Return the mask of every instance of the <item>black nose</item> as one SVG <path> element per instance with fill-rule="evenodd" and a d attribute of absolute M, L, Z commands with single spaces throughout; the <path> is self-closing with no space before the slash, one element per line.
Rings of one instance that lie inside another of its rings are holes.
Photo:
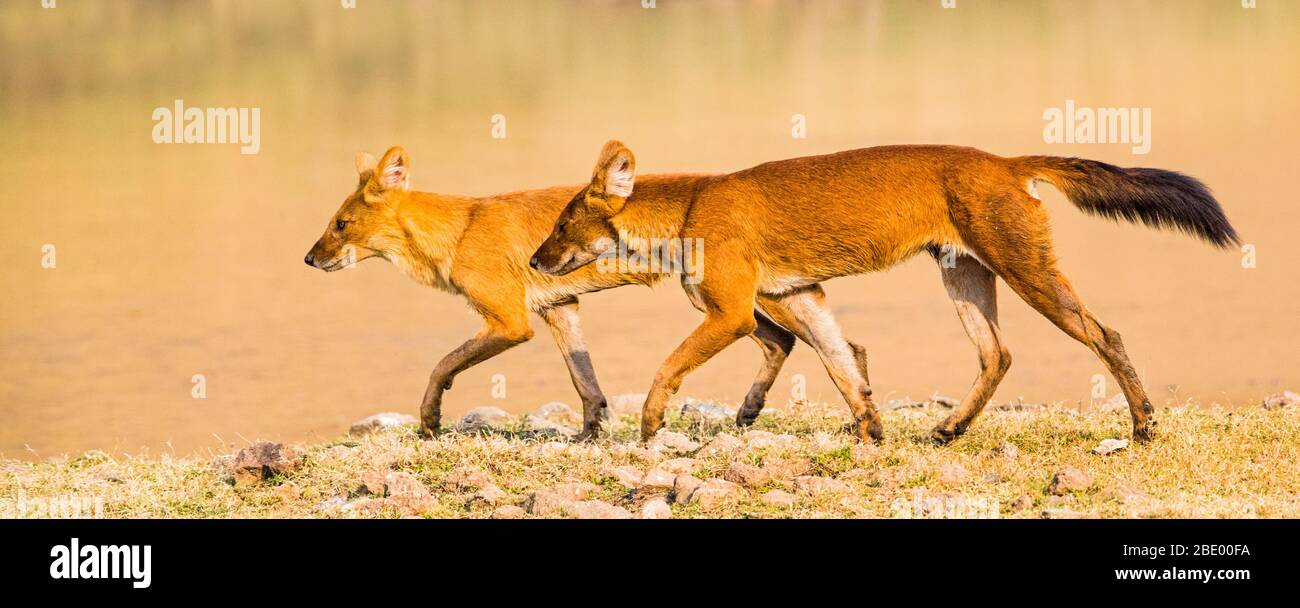
<path fill-rule="evenodd" d="M 304 259 L 305 264 L 310 266 L 314 266 L 314 257 L 312 253 L 308 253 Z"/>
<path fill-rule="evenodd" d="M 535 255 L 530 259 L 529 263 L 530 267 L 534 269 L 537 269 L 539 265 L 539 262 Z"/>

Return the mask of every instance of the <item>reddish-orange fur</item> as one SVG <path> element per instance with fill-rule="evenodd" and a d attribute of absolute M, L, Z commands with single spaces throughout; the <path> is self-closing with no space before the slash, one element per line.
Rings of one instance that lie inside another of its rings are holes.
<path fill-rule="evenodd" d="M 946 443 L 962 433 L 985 405 L 1011 362 L 997 326 L 994 280 L 999 276 L 1030 305 L 1097 354 L 1116 377 L 1131 406 L 1135 438 L 1145 441 L 1153 431 L 1152 408 L 1116 332 L 1100 324 L 1083 304 L 1056 266 L 1046 210 L 1032 192 L 1034 179 L 1054 183 L 1086 212 L 1182 229 L 1222 246 L 1237 239 L 1218 205 L 1201 183 L 1176 173 L 1153 169 L 1124 169 L 1092 161 L 1046 157 L 1003 158 L 971 148 L 943 146 L 887 146 L 772 162 L 727 175 L 699 177 L 676 197 L 639 198 L 639 187 L 630 197 L 610 196 L 606 182 L 611 172 L 636 165 L 631 151 L 618 142 L 609 142 L 600 154 L 590 185 L 566 207 L 553 232 L 535 254 L 535 267 L 550 273 L 576 272 L 595 257 L 592 240 L 624 232 L 635 237 L 693 237 L 705 240 L 704 280 L 691 294 L 708 316 L 663 364 L 655 378 L 643 409 L 642 434 L 647 439 L 661 426 L 664 405 L 688 373 L 755 326 L 751 308 L 756 303 L 778 323 L 813 344 L 852 410 L 859 437 L 879 440 L 883 429 L 871 400 L 863 353 L 842 337 L 827 310 L 819 283 L 830 278 L 885 269 L 924 250 L 952 262 L 941 267 L 944 282 L 972 339 L 980 350 L 981 374 L 960 407 L 934 431 L 934 439 Z"/>
<path fill-rule="evenodd" d="M 442 396 L 458 373 L 533 337 L 527 313 L 534 312 L 546 322 L 563 354 L 572 379 L 584 405 L 584 439 L 596 435 L 605 402 L 578 326 L 577 295 L 628 284 L 650 285 L 664 276 L 659 274 L 601 272 L 591 266 L 562 277 L 544 275 L 528 268 L 528 256 L 545 237 L 554 218 L 581 187 L 559 187 L 474 198 L 409 191 L 409 160 L 401 148 L 390 149 L 379 162 L 368 155 L 357 156 L 358 186 L 330 220 L 327 228 L 306 257 L 307 264 L 332 271 L 372 256 L 387 259 L 416 281 L 463 297 L 485 320 L 483 329 L 440 361 L 432 373 L 421 408 L 421 429 L 429 435 L 440 427 Z M 765 353 L 764 365 L 745 400 L 745 410 L 756 415 L 795 338 L 766 319 L 759 319 L 753 336 Z M 648 197 L 679 198 L 696 178 L 688 176 L 650 176 L 643 187 Z"/>

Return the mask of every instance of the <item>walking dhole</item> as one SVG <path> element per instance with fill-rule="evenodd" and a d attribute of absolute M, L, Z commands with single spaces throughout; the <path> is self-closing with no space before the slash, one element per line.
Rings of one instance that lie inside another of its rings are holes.
<path fill-rule="evenodd" d="M 959 407 L 932 431 L 933 440 L 944 444 L 963 434 L 988 401 L 1012 361 L 998 330 L 994 278 L 1001 277 L 1021 298 L 1065 332 L 1094 351 L 1117 380 L 1130 405 L 1134 439 L 1145 442 L 1153 437 L 1153 409 L 1117 332 L 1103 325 L 1089 312 L 1055 263 L 1047 213 L 1037 196 L 1036 181 L 1052 183 L 1085 213 L 1185 231 L 1223 248 L 1239 240 L 1216 200 L 1199 180 L 1171 171 L 1145 168 L 1122 168 L 1091 160 L 1044 156 L 1004 158 L 971 148 L 944 146 L 887 146 L 771 162 L 728 175 L 699 177 L 672 196 L 645 200 L 632 195 L 636 161 L 630 149 L 614 140 L 601 151 L 590 183 L 569 202 L 530 264 L 553 276 L 576 272 L 606 252 L 619 234 L 642 239 L 673 237 L 704 239 L 703 280 L 687 292 L 707 317 L 659 368 L 642 409 L 642 440 L 647 440 L 661 427 L 665 404 L 689 373 L 741 336 L 755 330 L 754 302 L 774 320 L 814 347 L 852 411 L 856 433 L 862 440 L 882 438 L 882 426 L 874 405 L 863 354 L 846 341 L 830 314 L 819 283 L 831 278 L 885 269 L 922 251 L 956 263 L 940 265 L 941 278 L 980 357 L 981 371 Z"/>
<path fill-rule="evenodd" d="M 560 349 L 583 405 L 584 427 L 578 439 L 593 438 L 598 432 L 605 401 L 580 331 L 577 295 L 628 284 L 653 285 L 663 274 L 602 272 L 590 268 L 561 277 L 546 276 L 528 268 L 528 255 L 544 238 L 552 221 L 581 187 L 563 187 L 517 192 L 481 198 L 440 195 L 409 190 L 409 159 L 401 147 L 393 147 L 378 161 L 366 153 L 355 158 L 359 181 L 354 192 L 346 198 L 304 260 L 307 265 L 333 272 L 372 256 L 387 259 L 419 283 L 464 296 L 485 321 L 483 329 L 436 364 L 421 405 L 421 433 L 429 437 L 439 429 L 442 396 L 459 373 L 533 337 L 527 314 L 532 311 L 544 319 Z M 758 314 L 750 334 L 764 350 L 764 362 L 745 400 L 737 422 L 751 423 L 763 405 L 764 399 L 794 343 L 793 335 Z M 639 197 L 648 201 L 680 199 L 695 180 L 690 176 L 647 176 L 639 186 Z"/>

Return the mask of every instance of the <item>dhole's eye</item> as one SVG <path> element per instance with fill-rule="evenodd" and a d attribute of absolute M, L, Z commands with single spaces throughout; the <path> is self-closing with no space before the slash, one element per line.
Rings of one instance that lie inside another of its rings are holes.
<path fill-rule="evenodd" d="M 345 228 L 348 223 L 346 220 L 339 219 L 341 220 L 337 220 L 335 225 L 337 230 L 341 231 Z"/>

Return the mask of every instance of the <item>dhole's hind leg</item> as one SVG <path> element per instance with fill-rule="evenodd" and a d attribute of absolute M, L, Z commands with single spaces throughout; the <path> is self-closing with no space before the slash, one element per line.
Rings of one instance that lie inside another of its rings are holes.
<path fill-rule="evenodd" d="M 1087 346 L 1097 354 L 1119 384 L 1129 403 L 1133 426 L 1133 437 L 1138 443 L 1153 439 L 1155 422 L 1153 418 L 1154 410 L 1126 353 L 1118 332 L 1103 325 L 1087 310 L 1065 277 L 1053 268 L 1044 274 L 1035 273 L 1013 278 L 1005 275 L 1008 284 L 1032 306 L 1069 335 Z"/>
<path fill-rule="evenodd" d="M 1090 348 L 1101 360 L 1119 384 L 1129 403 L 1135 441 L 1146 442 L 1153 438 L 1155 422 L 1153 417 L 1154 410 L 1126 353 L 1118 332 L 1101 324 L 1085 306 L 1065 276 L 1057 269 L 1051 245 L 1046 213 L 1038 202 L 1026 194 L 1017 201 L 1003 201 L 1011 207 L 998 214 L 997 237 L 983 238 L 976 234 L 964 235 L 968 243 L 980 250 L 976 252 L 1020 297 L 1069 335 Z"/>
<path fill-rule="evenodd" d="M 761 295 L 758 300 L 763 309 L 815 349 L 832 379 L 851 409 L 855 434 L 863 441 L 880 441 L 883 436 L 883 426 L 871 398 L 872 390 L 867 379 L 865 351 L 845 339 L 826 302 L 824 292 L 820 286 L 814 284 L 791 293 L 775 296 Z"/>
<path fill-rule="evenodd" d="M 962 435 L 988 402 L 1011 364 L 1010 355 L 1003 344 L 998 326 L 996 296 L 996 275 L 975 259 L 966 255 L 957 256 L 951 267 L 945 266 L 943 258 L 938 255 L 944 285 L 955 306 L 966 332 L 979 351 L 980 373 L 970 390 L 957 409 L 932 431 L 931 436 L 938 443 L 947 443 Z"/>
<path fill-rule="evenodd" d="M 431 374 L 421 406 L 421 422 L 420 435 L 431 439 L 440 429 L 442 394 L 450 388 L 455 376 L 461 372 L 531 338 L 533 334 L 525 315 L 522 319 L 512 318 L 505 320 L 489 318 L 485 326 L 480 332 L 447 355 L 439 362 Z"/>
<path fill-rule="evenodd" d="M 756 329 L 750 336 L 759 344 L 764 353 L 764 361 L 736 417 L 736 425 L 741 426 L 748 426 L 753 424 L 763 409 L 768 393 L 775 382 L 784 363 L 793 348 L 795 336 L 755 309 Z"/>

